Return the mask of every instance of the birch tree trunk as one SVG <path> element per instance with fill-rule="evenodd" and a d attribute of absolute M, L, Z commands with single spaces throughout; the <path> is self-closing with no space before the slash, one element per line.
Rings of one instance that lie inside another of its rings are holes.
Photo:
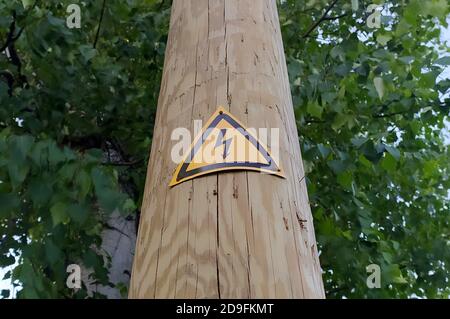
<path fill-rule="evenodd" d="M 106 227 L 102 234 L 102 239 L 101 252 L 107 253 L 111 258 L 108 270 L 110 282 L 116 285 L 121 284 L 125 287 L 129 285 L 135 245 L 136 241 L 136 234 L 135 219 L 122 216 L 117 210 L 106 220 Z M 122 294 L 116 287 L 106 286 L 98 284 L 92 279 L 91 274 L 95 271 L 92 269 L 87 269 L 83 267 L 81 273 L 83 282 L 86 286 L 88 295 L 92 296 L 94 292 L 99 293 L 105 296 L 109 299 L 119 299 L 123 298 Z"/>
<path fill-rule="evenodd" d="M 275 0 L 174 0 L 154 136 L 148 170 L 129 294 L 129 298 L 323 298 L 324 292 L 311 213 L 309 205 L 280 29 Z M 280 162 L 287 179 L 248 171 L 221 173 L 195 178 L 171 188 L 168 185 L 177 164 L 171 161 L 171 133 L 175 128 L 184 127 L 194 132 L 194 120 L 207 120 L 221 104 L 249 128 L 280 128 Z"/>

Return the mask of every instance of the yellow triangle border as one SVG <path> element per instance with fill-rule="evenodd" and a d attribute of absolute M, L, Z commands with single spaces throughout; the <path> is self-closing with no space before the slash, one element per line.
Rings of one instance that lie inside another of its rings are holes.
<path fill-rule="evenodd" d="M 286 178 L 282 169 L 280 165 L 271 156 L 266 145 L 258 140 L 251 132 L 247 130 L 247 127 L 222 106 L 218 106 L 217 110 L 213 114 L 208 120 L 194 139 L 185 155 L 183 156 L 183 160 L 179 163 L 175 171 L 169 184 L 169 188 L 179 184 L 192 179 L 202 176 L 225 171 L 230 171 L 239 170 L 263 172 L 280 177 Z M 218 168 L 214 169 L 204 172 L 202 172 L 177 180 L 177 178 L 183 165 L 186 161 L 195 146 L 200 139 L 203 135 L 206 130 L 217 117 L 223 113 L 231 118 L 237 123 L 254 139 L 263 147 L 274 162 L 278 170 L 276 171 L 262 168 L 243 166 L 234 166 Z"/>

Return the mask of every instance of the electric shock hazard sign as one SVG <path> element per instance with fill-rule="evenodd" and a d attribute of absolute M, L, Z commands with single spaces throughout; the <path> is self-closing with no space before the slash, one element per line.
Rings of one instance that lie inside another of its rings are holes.
<path fill-rule="evenodd" d="M 195 139 L 187 153 L 176 169 L 169 186 L 174 186 L 185 181 L 208 174 L 233 170 L 246 170 L 262 172 L 284 177 L 282 170 L 278 164 L 269 152 L 267 147 L 257 139 L 258 138 L 243 126 L 233 115 L 223 108 L 219 107 L 209 120 Z"/>

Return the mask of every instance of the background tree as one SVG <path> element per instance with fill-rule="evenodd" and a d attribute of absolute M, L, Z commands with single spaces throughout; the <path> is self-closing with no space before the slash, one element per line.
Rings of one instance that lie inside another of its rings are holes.
<path fill-rule="evenodd" d="M 450 62 L 448 46 L 439 39 L 450 10 L 450 2 L 446 0 L 376 1 L 315 0 L 305 1 L 286 0 L 279 3 L 280 17 L 309 192 L 328 297 L 448 297 L 450 269 L 449 188 L 450 151 L 444 142 L 445 122 L 448 117 L 450 80 L 438 75 Z M 108 275 L 116 262 L 106 244 L 105 233 L 115 227 L 110 218 L 137 223 L 160 82 L 171 1 L 149 0 L 107 1 L 62 1 L 0 0 L 0 176 L 0 268 L 19 262 L 4 278 L 22 286 L 16 297 L 86 297 L 87 289 L 76 291 L 66 288 L 66 265 L 77 262 L 92 270 L 91 279 L 105 286 L 111 285 L 125 295 L 127 282 L 119 282 Z M 382 269 L 381 289 L 367 289 L 366 265 L 377 263 Z M 81 29 L 70 29 L 66 26 L 67 6 L 74 2 L 81 6 Z M 365 11 L 374 2 L 383 8 L 380 29 L 367 26 L 371 13 Z M 132 239 L 129 226 L 125 234 L 121 229 L 112 229 Z M 121 265 L 126 275 L 130 265 Z M 3 290 L 2 295 L 7 298 L 11 291 Z M 91 289 L 90 296 L 102 297 Z"/>

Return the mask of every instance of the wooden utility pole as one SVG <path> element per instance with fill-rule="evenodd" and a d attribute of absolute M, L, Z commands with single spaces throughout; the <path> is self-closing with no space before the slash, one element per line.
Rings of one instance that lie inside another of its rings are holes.
<path fill-rule="evenodd" d="M 129 298 L 324 298 L 324 292 L 311 212 L 309 205 L 280 29 L 275 0 L 173 0 L 170 29 L 152 147 L 148 170 L 129 294 Z M 220 104 L 248 127 L 280 128 L 280 162 L 286 178 L 250 171 L 236 171 L 203 176 L 169 187 L 169 183 L 177 166 L 171 159 L 171 133 L 175 128 L 184 127 L 194 132 L 194 120 L 207 121 Z"/>

